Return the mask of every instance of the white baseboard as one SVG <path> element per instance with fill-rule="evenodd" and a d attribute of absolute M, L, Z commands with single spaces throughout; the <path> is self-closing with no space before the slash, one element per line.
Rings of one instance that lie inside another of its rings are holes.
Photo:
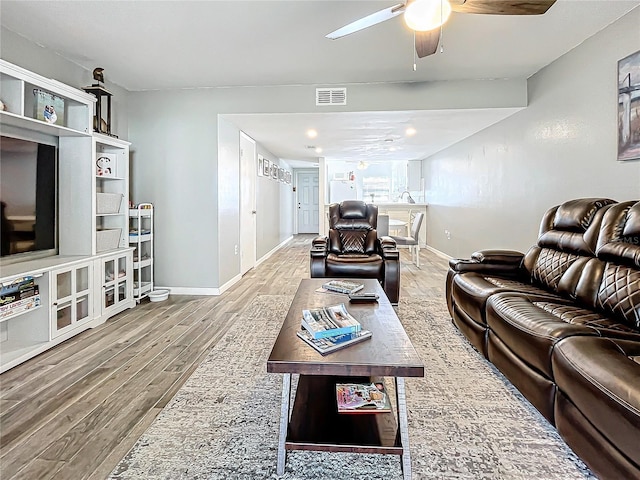
<path fill-rule="evenodd" d="M 216 296 L 222 295 L 226 291 L 242 279 L 242 275 L 238 274 L 230 280 L 220 287 L 216 288 L 184 287 L 165 287 L 155 286 L 153 287 L 158 289 L 162 288 L 166 288 L 170 290 L 170 294 L 181 295 L 193 295 Z M 291 236 L 285 240 L 270 251 L 258 260 L 256 262 L 255 268 L 257 267 L 271 256 L 290 241 L 294 238 Z"/>
<path fill-rule="evenodd" d="M 170 294 L 181 295 L 198 295 L 211 296 L 220 295 L 220 288 L 211 288 L 189 287 L 172 287 L 168 286 L 164 287 L 158 286 L 154 286 L 155 289 L 160 289 L 165 288 L 170 290 Z"/>
<path fill-rule="evenodd" d="M 432 247 L 427 245 L 426 248 L 428 250 L 442 258 L 446 260 L 449 260 L 454 257 L 452 257 Z"/>

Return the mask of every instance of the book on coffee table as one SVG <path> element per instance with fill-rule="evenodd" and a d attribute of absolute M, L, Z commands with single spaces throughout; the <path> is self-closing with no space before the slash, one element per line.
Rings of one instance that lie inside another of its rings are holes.
<path fill-rule="evenodd" d="M 323 289 L 338 293 L 351 294 L 359 291 L 364 288 L 364 284 L 356 282 L 345 280 L 331 280 L 331 281 L 324 283 L 322 287 Z"/>
<path fill-rule="evenodd" d="M 308 331 L 303 329 L 297 332 L 297 336 L 299 337 L 321 354 L 324 355 L 328 354 L 371 338 L 372 334 L 369 330 L 361 330 L 355 333 L 345 334 L 317 339 L 314 339 Z"/>
<path fill-rule="evenodd" d="M 302 327 L 310 333 L 314 339 L 336 336 L 337 335 L 353 333 L 361 330 L 361 324 L 348 312 L 344 303 L 341 304 L 308 310 L 303 310 Z"/>
<path fill-rule="evenodd" d="M 356 414 L 359 413 L 383 413 L 391 411 L 391 405 L 389 396 L 382 381 L 378 381 L 370 383 L 340 383 L 336 384 L 336 397 L 338 413 Z"/>

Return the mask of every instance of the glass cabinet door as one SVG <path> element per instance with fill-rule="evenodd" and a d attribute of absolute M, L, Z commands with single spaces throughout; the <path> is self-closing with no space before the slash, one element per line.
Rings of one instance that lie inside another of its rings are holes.
<path fill-rule="evenodd" d="M 52 295 L 52 320 L 51 337 L 53 338 L 73 328 L 79 322 L 91 319 L 93 311 L 91 299 L 91 264 L 80 264 L 80 265 L 52 272 L 55 279 Z"/>
<path fill-rule="evenodd" d="M 131 281 L 132 259 L 132 252 L 127 252 L 105 258 L 102 262 L 103 274 L 103 299 L 102 303 L 103 313 L 111 309 L 115 309 L 125 302 L 131 299 L 132 291 Z"/>

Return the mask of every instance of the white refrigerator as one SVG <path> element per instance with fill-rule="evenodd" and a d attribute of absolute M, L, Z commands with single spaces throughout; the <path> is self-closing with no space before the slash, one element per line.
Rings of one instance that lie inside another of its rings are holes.
<path fill-rule="evenodd" d="M 355 181 L 347 180 L 331 180 L 329 187 L 329 197 L 330 203 L 336 203 L 340 202 L 344 200 L 357 200 L 357 187 Z"/>

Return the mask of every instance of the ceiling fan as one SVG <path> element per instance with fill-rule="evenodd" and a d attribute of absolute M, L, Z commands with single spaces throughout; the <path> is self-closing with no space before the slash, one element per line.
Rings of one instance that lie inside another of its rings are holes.
<path fill-rule="evenodd" d="M 436 52 L 440 39 L 442 26 L 447 20 L 451 12 L 479 14 L 512 15 L 537 15 L 544 14 L 557 0 L 531 0 L 527 1 L 519 0 L 406 0 L 408 1 L 381 10 L 348 24 L 326 35 L 326 38 L 337 39 L 404 14 L 405 22 L 415 33 L 415 46 L 418 57 L 423 58 Z"/>

